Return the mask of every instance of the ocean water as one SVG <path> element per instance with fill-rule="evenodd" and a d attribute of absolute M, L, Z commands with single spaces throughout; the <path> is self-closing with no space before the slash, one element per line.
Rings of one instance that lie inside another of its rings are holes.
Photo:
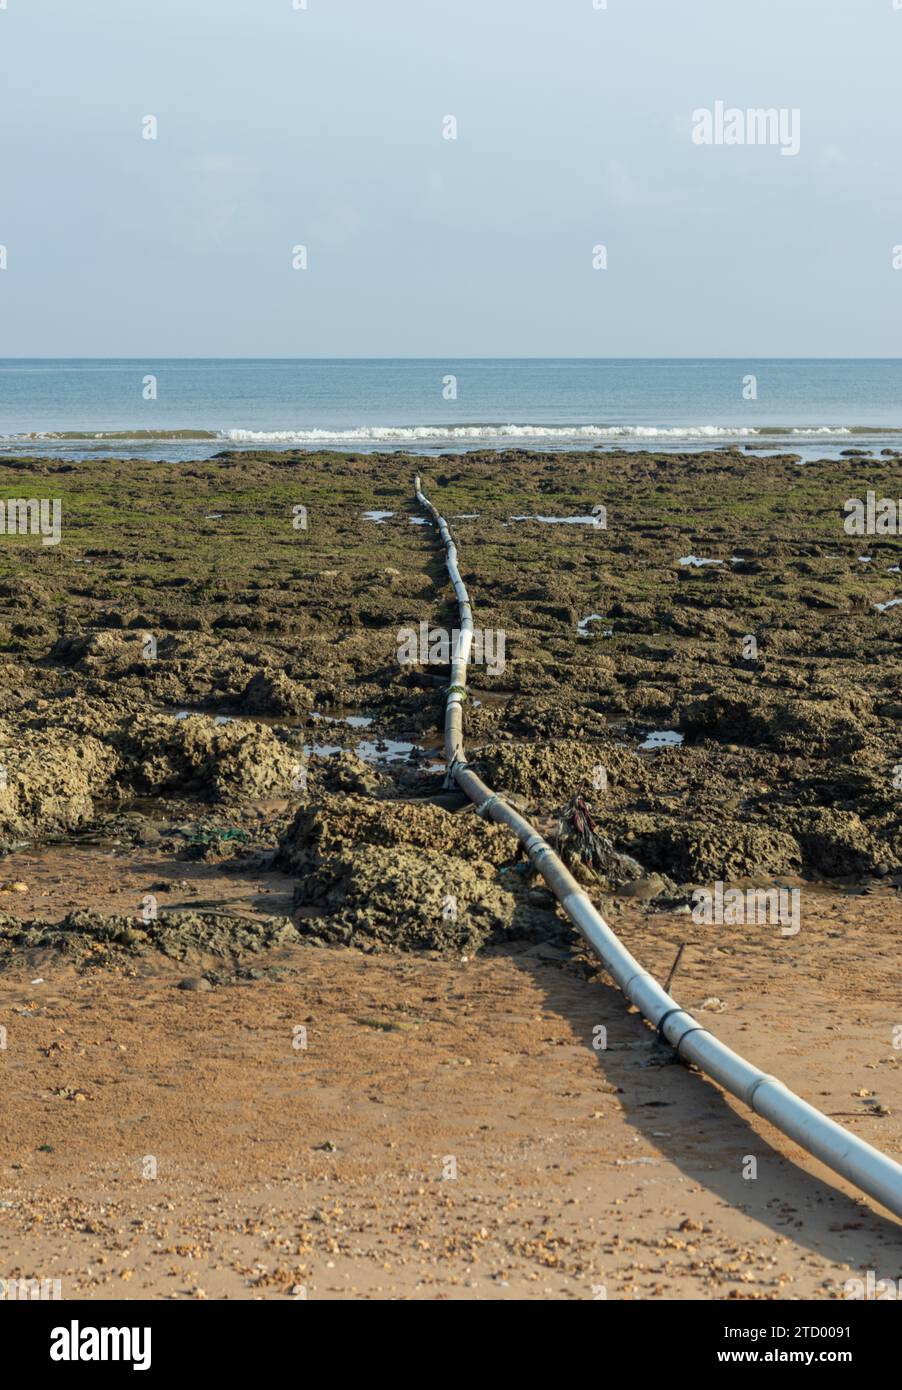
<path fill-rule="evenodd" d="M 480 448 L 651 448 L 657 451 L 718 447 L 730 443 L 794 450 L 805 459 L 835 456 L 841 448 L 902 447 L 902 360 L 892 359 L 145 359 L 0 359 L 0 454 L 42 453 L 68 457 L 137 456 L 176 461 L 203 459 L 226 448 L 393 450 L 427 453 Z"/>

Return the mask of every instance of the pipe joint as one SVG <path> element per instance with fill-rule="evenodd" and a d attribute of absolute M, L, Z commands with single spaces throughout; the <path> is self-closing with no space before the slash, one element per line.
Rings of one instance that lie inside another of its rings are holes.
<path fill-rule="evenodd" d="M 769 1074 L 761 1073 L 754 1081 L 747 1091 L 746 1098 L 746 1102 L 750 1108 L 757 1111 L 755 1104 L 755 1098 L 760 1087 L 764 1085 L 774 1084 L 783 1089 L 782 1085 L 777 1078 Z"/>

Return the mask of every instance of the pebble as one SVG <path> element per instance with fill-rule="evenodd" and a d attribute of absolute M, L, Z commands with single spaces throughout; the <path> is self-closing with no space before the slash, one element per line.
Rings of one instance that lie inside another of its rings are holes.
<path fill-rule="evenodd" d="M 618 889 L 616 896 L 635 899 L 640 901 L 649 900 L 659 895 L 665 889 L 665 884 L 662 878 L 656 873 L 629 883 Z"/>
<path fill-rule="evenodd" d="M 180 981 L 177 987 L 181 990 L 192 991 L 208 991 L 212 989 L 210 982 L 203 977 L 186 977 Z"/>

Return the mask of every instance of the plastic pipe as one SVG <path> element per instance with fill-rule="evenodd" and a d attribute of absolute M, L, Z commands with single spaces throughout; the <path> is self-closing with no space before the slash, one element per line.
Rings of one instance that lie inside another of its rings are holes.
<path fill-rule="evenodd" d="M 463 741 L 462 713 L 473 626 L 469 596 L 458 567 L 457 550 L 447 523 L 422 491 L 419 475 L 415 479 L 416 498 L 432 519 L 444 544 L 447 569 L 459 604 L 460 636 L 452 656 L 450 685 L 445 714 L 445 749 L 449 784 L 456 784 L 475 804 L 480 814 L 512 830 L 566 914 L 628 999 L 685 1061 L 692 1063 L 819 1160 L 902 1218 L 902 1166 L 818 1111 L 774 1077 L 763 1072 L 726 1046 L 677 1004 L 631 954 L 603 918 L 553 849 L 526 819 L 488 786 L 467 766 Z"/>

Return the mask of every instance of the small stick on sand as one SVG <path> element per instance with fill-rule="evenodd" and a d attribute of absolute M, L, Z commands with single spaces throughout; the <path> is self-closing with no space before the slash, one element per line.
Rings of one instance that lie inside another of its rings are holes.
<path fill-rule="evenodd" d="M 665 993 L 669 993 L 675 975 L 679 966 L 686 943 L 682 942 L 679 947 L 668 977 L 664 986 Z"/>

